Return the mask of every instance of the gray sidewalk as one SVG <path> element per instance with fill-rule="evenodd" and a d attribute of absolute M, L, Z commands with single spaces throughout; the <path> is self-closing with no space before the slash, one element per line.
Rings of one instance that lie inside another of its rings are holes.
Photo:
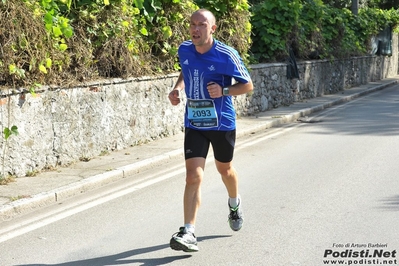
<path fill-rule="evenodd" d="M 40 173 L 35 176 L 18 178 L 13 182 L 0 187 L 0 219 L 9 219 L 15 215 L 34 210 L 61 200 L 107 184 L 122 178 L 131 177 L 137 172 L 146 170 L 171 158 L 180 156 L 183 161 L 183 133 L 151 142 L 140 146 L 131 147 L 120 151 L 114 151 L 107 155 L 96 157 L 87 162 L 78 162 L 68 167 L 60 167 L 54 170 Z M 387 79 L 348 89 L 339 94 L 329 95 L 295 103 L 287 107 L 280 107 L 274 110 L 260 113 L 255 116 L 241 118 L 237 120 L 237 137 L 242 136 L 268 128 L 273 127 L 289 122 L 295 121 L 299 118 L 335 105 L 343 103 L 398 83 L 399 76 Z"/>

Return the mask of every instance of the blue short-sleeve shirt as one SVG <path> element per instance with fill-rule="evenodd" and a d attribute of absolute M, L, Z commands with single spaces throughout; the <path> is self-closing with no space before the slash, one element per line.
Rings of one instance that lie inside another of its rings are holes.
<path fill-rule="evenodd" d="M 224 96 L 214 99 L 210 97 L 206 86 L 210 82 L 218 83 L 223 88 L 232 85 L 233 79 L 241 83 L 248 83 L 251 79 L 250 75 L 237 51 L 231 47 L 215 39 L 211 50 L 203 54 L 197 52 L 192 41 L 185 41 L 179 46 L 178 53 L 184 79 L 185 91 L 188 100 L 185 112 L 185 127 L 201 130 L 213 130 L 228 131 L 236 129 L 236 117 L 235 110 L 231 96 Z M 197 120 L 198 116 L 203 120 Z M 208 115 L 208 119 L 204 118 Z"/>

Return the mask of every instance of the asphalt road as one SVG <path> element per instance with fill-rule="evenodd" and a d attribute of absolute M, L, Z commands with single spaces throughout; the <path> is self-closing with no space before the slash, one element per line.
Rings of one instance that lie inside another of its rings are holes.
<path fill-rule="evenodd" d="M 205 179 L 202 189 L 202 203 L 196 228 L 200 251 L 196 253 L 184 253 L 171 250 L 168 245 L 170 237 L 182 224 L 182 202 L 184 182 L 184 165 L 182 160 L 172 160 L 161 167 L 144 172 L 133 179 L 127 179 L 44 209 L 34 215 L 27 215 L 11 221 L 3 226 L 24 225 L 8 240 L 0 243 L 0 265 L 66 265 L 71 266 L 98 265 L 269 265 L 273 266 L 302 265 L 309 266 L 330 265 L 336 260 L 348 265 L 399 265 L 396 252 L 399 248 L 399 163 L 399 86 L 394 86 L 341 105 L 330 108 L 306 118 L 301 122 L 288 124 L 282 127 L 269 129 L 238 139 L 234 162 L 240 176 L 240 190 L 243 200 L 245 218 L 243 230 L 232 233 L 227 222 L 227 194 L 215 168 L 210 154 L 205 174 Z"/>

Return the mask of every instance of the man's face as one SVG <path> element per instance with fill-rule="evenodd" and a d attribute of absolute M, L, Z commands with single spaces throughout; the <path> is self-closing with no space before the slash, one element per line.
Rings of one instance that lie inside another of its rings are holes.
<path fill-rule="evenodd" d="M 203 12 L 198 12 L 193 14 L 191 18 L 190 29 L 190 34 L 194 45 L 199 48 L 201 47 L 203 48 L 210 47 L 212 44 L 213 39 L 212 38 L 212 34 L 216 28 L 216 26 L 212 21 L 212 19 L 207 13 Z"/>

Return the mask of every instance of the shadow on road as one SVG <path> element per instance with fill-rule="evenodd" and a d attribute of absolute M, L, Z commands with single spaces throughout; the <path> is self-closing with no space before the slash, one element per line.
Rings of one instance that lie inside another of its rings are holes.
<path fill-rule="evenodd" d="M 89 259 L 68 262 L 57 264 L 26 264 L 14 265 L 17 266 L 98 266 L 121 265 L 129 265 L 137 263 L 137 264 L 149 266 L 159 265 L 163 265 L 173 263 L 174 261 L 187 259 L 193 256 L 189 253 L 181 253 L 174 251 L 170 251 L 181 255 L 170 256 L 159 258 L 146 258 L 131 259 L 131 257 L 164 249 L 169 248 L 169 243 L 161 245 L 137 249 L 132 250 L 112 255 Z M 212 236 L 206 236 L 198 238 L 198 242 L 200 242 L 212 239 L 228 237 L 231 237 L 231 235 L 214 235 Z"/>
<path fill-rule="evenodd" d="M 399 195 L 395 195 L 397 196 L 388 197 L 381 200 L 382 204 L 383 205 L 378 208 L 388 211 L 399 211 Z"/>

